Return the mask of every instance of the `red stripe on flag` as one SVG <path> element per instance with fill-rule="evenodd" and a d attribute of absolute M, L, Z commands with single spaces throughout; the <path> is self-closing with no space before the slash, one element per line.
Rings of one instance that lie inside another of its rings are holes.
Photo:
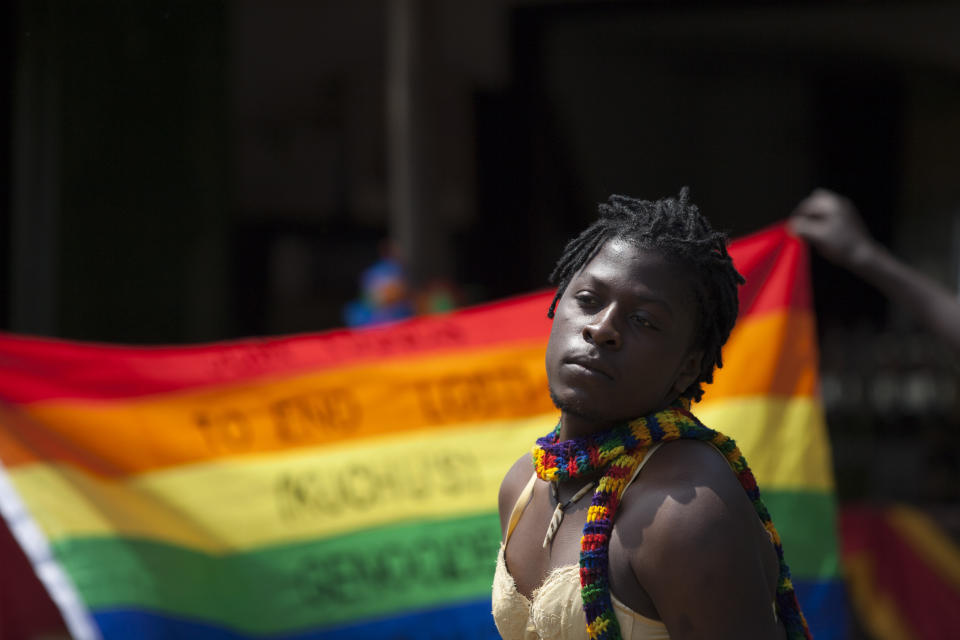
<path fill-rule="evenodd" d="M 278 338 L 254 339 L 185 347 L 125 347 L 82 343 L 0 334 L 0 399 L 19 405 L 53 399 L 121 399 L 202 387 L 224 385 L 357 364 L 478 349 L 514 342 L 546 340 L 551 327 L 546 315 L 552 294 L 540 292 L 487 305 L 479 306 L 444 315 L 420 317 L 392 325 L 360 330 L 336 330 L 323 333 Z"/>
<path fill-rule="evenodd" d="M 785 224 L 781 223 L 732 242 L 729 251 L 737 268 L 747 281 L 740 289 L 740 317 L 785 309 L 811 310 L 811 289 L 807 248 L 801 240 L 788 232 Z"/>

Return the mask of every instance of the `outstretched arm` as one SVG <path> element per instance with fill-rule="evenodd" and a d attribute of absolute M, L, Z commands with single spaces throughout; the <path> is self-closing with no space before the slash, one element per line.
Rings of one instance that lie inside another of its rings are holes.
<path fill-rule="evenodd" d="M 795 233 L 809 242 L 826 258 L 839 265 L 848 269 L 874 286 L 896 303 L 912 311 L 927 328 L 960 354 L 960 302 L 951 292 L 915 269 L 897 259 L 871 237 L 853 204 L 846 198 L 829 190 L 818 189 L 800 203 L 791 215 L 790 226 Z"/>

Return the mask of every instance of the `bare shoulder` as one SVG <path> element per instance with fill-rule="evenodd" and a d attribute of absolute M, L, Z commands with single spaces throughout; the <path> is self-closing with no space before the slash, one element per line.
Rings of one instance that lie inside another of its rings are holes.
<path fill-rule="evenodd" d="M 621 519 L 629 529 L 642 528 L 646 549 L 656 548 L 661 552 L 676 552 L 688 557 L 710 552 L 712 545 L 706 542 L 739 535 L 748 527 L 756 528 L 756 517 L 751 504 L 735 475 L 722 455 L 709 444 L 695 441 L 677 441 L 663 446 L 653 455 L 642 471 L 638 490 L 626 492 Z M 654 561 L 658 554 L 646 554 Z"/>
<path fill-rule="evenodd" d="M 520 495 L 534 471 L 530 454 L 523 454 L 511 467 L 506 474 L 500 486 L 498 501 L 502 535 L 505 534 L 508 521 L 513 508 Z"/>
<path fill-rule="evenodd" d="M 717 518 L 723 519 L 732 515 L 752 514 L 753 510 L 739 481 L 722 454 L 710 444 L 689 440 L 668 443 L 659 449 L 648 461 L 642 472 L 643 491 L 630 492 L 627 497 L 632 501 L 653 502 L 659 502 L 654 523 L 659 526 L 694 525 L 700 522 L 716 525 Z"/>
<path fill-rule="evenodd" d="M 644 467 L 637 487 L 625 495 L 621 516 L 621 535 L 636 578 L 650 596 L 673 637 L 753 637 L 758 638 L 777 637 L 778 628 L 772 617 L 770 586 L 763 567 L 758 519 L 751 503 L 725 459 L 709 444 L 693 441 L 677 441 L 663 446 Z M 730 612 L 752 612 L 754 616 L 734 616 Z"/>

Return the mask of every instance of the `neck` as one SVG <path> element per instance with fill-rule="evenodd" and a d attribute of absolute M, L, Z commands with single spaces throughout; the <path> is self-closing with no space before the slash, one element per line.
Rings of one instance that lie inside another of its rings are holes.
<path fill-rule="evenodd" d="M 615 425 L 588 419 L 586 417 L 566 412 L 561 412 L 559 439 L 561 441 L 584 437 L 609 429 Z"/>

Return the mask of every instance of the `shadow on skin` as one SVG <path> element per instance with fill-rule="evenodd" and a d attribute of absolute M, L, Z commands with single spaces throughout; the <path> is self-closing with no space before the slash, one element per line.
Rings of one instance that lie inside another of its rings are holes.
<path fill-rule="evenodd" d="M 659 449 L 641 471 L 636 481 L 625 492 L 611 537 L 610 550 L 610 576 L 611 592 L 620 600 L 643 615 L 660 618 L 651 597 L 640 585 L 634 575 L 635 561 L 657 553 L 665 536 L 684 538 L 692 550 L 716 545 L 712 523 L 719 514 L 730 514 L 738 536 L 750 536 L 753 521 L 759 522 L 752 505 L 725 459 L 710 444 L 694 441 L 679 441 L 666 444 Z M 695 499 L 698 503 L 695 511 L 689 508 Z M 676 528 L 677 522 L 684 524 Z"/>

